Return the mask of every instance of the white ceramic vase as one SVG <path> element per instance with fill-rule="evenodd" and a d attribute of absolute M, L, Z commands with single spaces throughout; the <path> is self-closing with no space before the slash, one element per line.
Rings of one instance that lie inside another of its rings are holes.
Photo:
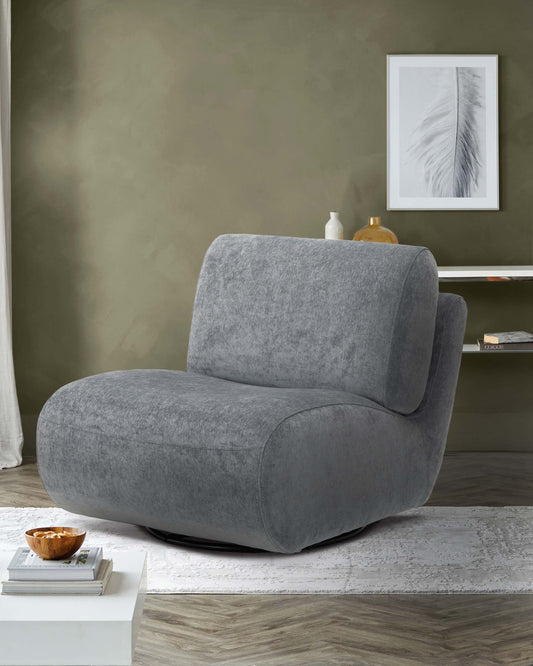
<path fill-rule="evenodd" d="M 330 239 L 343 240 L 343 226 L 340 221 L 338 212 L 330 212 L 330 217 L 329 221 L 325 224 L 325 238 Z"/>

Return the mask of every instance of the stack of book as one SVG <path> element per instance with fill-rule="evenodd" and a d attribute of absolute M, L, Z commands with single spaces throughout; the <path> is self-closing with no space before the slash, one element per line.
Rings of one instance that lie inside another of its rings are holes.
<path fill-rule="evenodd" d="M 28 548 L 22 547 L 17 550 L 8 567 L 8 580 L 2 582 L 2 594 L 46 595 L 103 595 L 112 572 L 112 560 L 103 558 L 102 548 L 94 547 L 83 548 L 67 560 L 44 560 L 39 557 Z"/>
<path fill-rule="evenodd" d="M 523 331 L 515 331 L 511 332 L 489 333 L 484 334 L 483 340 L 478 340 L 478 349 L 485 351 L 503 350 L 516 351 L 533 350 L 533 334 Z"/>

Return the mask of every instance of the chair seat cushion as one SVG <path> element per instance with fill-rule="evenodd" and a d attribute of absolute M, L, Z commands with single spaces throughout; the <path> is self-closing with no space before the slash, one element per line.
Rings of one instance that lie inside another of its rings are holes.
<path fill-rule="evenodd" d="M 277 388 L 249 385 L 193 373 L 164 370 L 134 370 L 105 373 L 74 382 L 58 390 L 44 406 L 38 425 L 39 463 L 42 479 L 52 498 L 61 506 L 78 513 L 139 524 L 188 535 L 230 541 L 281 552 L 295 552 L 308 545 L 403 509 L 401 484 L 391 482 L 395 475 L 406 476 L 411 501 L 413 482 L 425 458 L 419 455 L 422 440 L 415 424 L 368 399 L 338 390 Z"/>
<path fill-rule="evenodd" d="M 100 434 L 156 447 L 180 446 L 190 448 L 231 449 L 255 448 L 261 446 L 280 422 L 301 411 L 331 404 L 363 404 L 376 409 L 384 409 L 370 400 L 341 391 L 313 389 L 283 389 L 243 384 L 199 374 L 166 370 L 130 370 L 105 373 L 80 380 L 67 385 L 58 390 L 47 403 L 41 418 L 59 425 L 85 430 L 89 439 L 91 434 Z"/>

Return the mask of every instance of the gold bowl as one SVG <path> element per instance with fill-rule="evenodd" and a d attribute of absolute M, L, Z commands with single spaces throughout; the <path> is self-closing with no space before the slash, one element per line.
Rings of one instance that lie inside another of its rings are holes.
<path fill-rule="evenodd" d="M 86 536 L 86 532 L 72 527 L 43 527 L 30 529 L 25 532 L 26 541 L 33 552 L 43 559 L 47 560 L 60 559 L 65 559 L 73 555 L 82 545 Z M 44 533 L 40 535 L 35 536 L 36 533 Z"/>

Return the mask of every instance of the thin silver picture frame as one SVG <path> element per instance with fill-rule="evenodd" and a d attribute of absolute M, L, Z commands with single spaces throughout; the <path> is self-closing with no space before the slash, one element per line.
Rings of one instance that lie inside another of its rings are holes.
<path fill-rule="evenodd" d="M 498 74 L 498 55 L 387 55 L 387 210 L 499 210 Z"/>

